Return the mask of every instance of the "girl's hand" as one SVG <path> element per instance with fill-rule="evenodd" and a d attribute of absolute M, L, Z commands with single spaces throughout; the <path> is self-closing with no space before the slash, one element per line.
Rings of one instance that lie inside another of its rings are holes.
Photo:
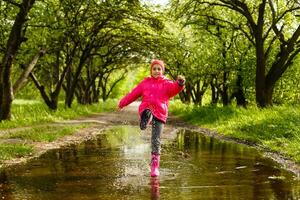
<path fill-rule="evenodd" d="M 180 75 L 177 76 L 178 83 L 180 86 L 184 86 L 186 81 L 184 76 Z"/>

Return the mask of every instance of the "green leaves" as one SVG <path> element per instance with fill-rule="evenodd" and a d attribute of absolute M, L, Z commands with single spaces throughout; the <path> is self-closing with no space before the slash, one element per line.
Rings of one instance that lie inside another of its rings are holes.
<path fill-rule="evenodd" d="M 210 50 L 215 50 L 216 54 L 206 61 L 210 66 L 214 66 L 213 74 L 218 75 L 223 73 L 238 74 L 242 75 L 244 89 L 249 88 L 255 88 L 256 96 L 256 100 L 259 106 L 271 105 L 273 98 L 273 92 L 279 89 L 276 84 L 288 68 L 292 67 L 292 63 L 300 51 L 300 47 L 293 42 L 299 41 L 299 25 L 296 12 L 300 11 L 300 7 L 295 2 L 258 0 L 256 1 L 234 1 L 212 0 L 206 1 L 185 0 L 181 1 L 173 1 L 172 8 L 176 11 L 171 13 L 182 23 L 183 27 L 190 27 L 191 32 L 195 33 L 195 36 L 200 39 L 194 43 L 200 47 L 206 42 Z M 227 83 L 223 81 L 222 77 L 216 77 L 223 88 Z M 205 39 L 200 38 L 204 31 L 206 33 Z M 251 91 L 248 95 L 248 99 L 252 99 Z M 235 77 L 231 76 L 234 79 L 228 81 L 234 81 Z M 218 89 L 218 92 L 225 92 Z M 211 42 L 208 38 L 212 38 Z M 252 70 L 255 66 L 256 70 Z M 213 51 L 209 51 L 208 54 Z"/>

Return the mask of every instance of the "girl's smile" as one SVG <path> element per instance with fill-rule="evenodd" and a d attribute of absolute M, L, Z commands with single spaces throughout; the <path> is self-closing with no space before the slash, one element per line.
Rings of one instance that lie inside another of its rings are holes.
<path fill-rule="evenodd" d="M 155 78 L 157 78 L 162 75 L 163 75 L 163 71 L 162 67 L 158 64 L 156 64 L 152 66 L 151 71 L 151 76 Z"/>

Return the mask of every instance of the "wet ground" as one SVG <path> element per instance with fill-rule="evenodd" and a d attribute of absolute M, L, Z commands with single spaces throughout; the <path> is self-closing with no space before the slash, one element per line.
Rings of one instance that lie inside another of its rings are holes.
<path fill-rule="evenodd" d="M 295 199 L 300 199 L 300 181 L 295 178 L 292 173 L 282 170 L 278 164 L 269 159 L 264 157 L 255 149 L 242 145 L 221 141 L 201 135 L 201 134 L 184 130 L 178 132 L 176 140 L 170 140 L 164 141 L 161 161 L 160 178 L 149 178 L 150 147 L 149 142 L 150 136 L 148 132 L 141 132 L 136 126 L 124 126 L 111 129 L 98 135 L 95 140 L 89 140 L 79 145 L 71 145 L 64 149 L 52 150 L 38 159 L 34 160 L 23 166 L 15 167 L 0 173 L 0 199 L 45 199 L 49 200 L 60 199 L 66 200 L 101 199 L 113 200 L 122 199 L 241 199 L 266 199 L 270 200 Z"/>

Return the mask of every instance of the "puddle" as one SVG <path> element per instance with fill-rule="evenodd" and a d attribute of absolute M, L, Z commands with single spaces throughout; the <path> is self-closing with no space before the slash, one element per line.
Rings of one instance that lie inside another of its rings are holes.
<path fill-rule="evenodd" d="M 295 179 L 292 174 L 281 169 L 278 164 L 267 158 L 262 157 L 260 153 L 254 149 L 246 146 L 216 140 L 197 133 L 184 130 L 178 133 L 177 140 L 164 143 L 161 158 L 160 178 L 149 178 L 150 149 L 149 136 L 145 133 L 141 133 L 137 127 L 129 126 L 124 126 L 111 129 L 98 136 L 96 140 L 85 142 L 77 146 L 73 145 L 63 149 L 54 150 L 25 165 L 0 172 L 0 198 L 13 200 L 36 199 L 62 199 L 66 200 L 103 199 L 111 200 L 122 199 L 233 199 L 281 199 L 300 199 L 300 181 Z"/>

